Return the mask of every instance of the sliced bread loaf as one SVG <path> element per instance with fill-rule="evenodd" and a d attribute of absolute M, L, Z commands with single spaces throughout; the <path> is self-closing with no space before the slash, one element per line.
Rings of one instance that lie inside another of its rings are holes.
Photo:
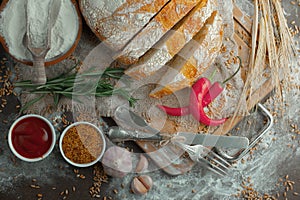
<path fill-rule="evenodd" d="M 162 8 L 160 12 L 130 41 L 125 47 L 116 57 L 120 62 L 126 65 L 132 64 L 137 62 L 139 58 L 143 55 L 160 40 L 163 36 L 168 31 L 193 9 L 201 0 L 171 0 L 166 6 Z"/>
<path fill-rule="evenodd" d="M 199 77 L 212 63 L 217 56 L 220 50 L 222 44 L 223 32 L 222 18 L 217 11 L 214 11 L 211 16 L 206 22 L 204 26 L 194 37 L 174 58 L 168 65 L 169 68 L 159 82 L 157 87 L 150 94 L 149 96 L 159 98 L 165 95 L 167 95 L 184 88 L 192 85 Z"/>
<path fill-rule="evenodd" d="M 170 0 L 103 0 L 79 0 L 81 11 L 87 23 L 91 29 L 98 37 L 102 41 L 114 50 L 117 51 L 123 48 L 134 36 L 136 34 L 163 8 Z"/>
<path fill-rule="evenodd" d="M 203 26 L 206 20 L 210 17 L 212 13 L 215 9 L 217 5 L 216 0 L 203 0 L 184 18 L 170 31 L 153 47 L 143 56 L 139 59 L 137 63 L 132 65 L 124 72 L 128 75 L 138 80 L 144 78 L 153 74 L 166 64 L 170 60 L 183 48 L 186 43 L 188 43 Z"/>

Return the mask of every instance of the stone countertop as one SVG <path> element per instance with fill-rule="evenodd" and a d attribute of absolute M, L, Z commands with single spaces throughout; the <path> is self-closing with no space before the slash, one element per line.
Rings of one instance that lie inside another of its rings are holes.
<path fill-rule="evenodd" d="M 293 93 L 286 114 L 275 118 L 276 122 L 253 153 L 249 154 L 242 160 L 235 164 L 233 168 L 229 171 L 229 176 L 222 178 L 218 177 L 199 166 L 195 166 L 191 172 L 178 176 L 170 176 L 159 170 L 147 173 L 154 180 L 154 186 L 145 197 L 131 194 L 130 189 L 130 185 L 132 178 L 137 174 L 131 174 L 122 179 L 108 178 L 108 184 L 104 183 L 101 188 L 100 199 L 105 197 L 115 199 L 235 199 L 239 199 L 231 195 L 237 194 L 240 191 L 244 190 L 242 184 L 249 186 L 249 191 L 252 187 L 261 197 L 265 194 L 273 195 L 275 197 L 279 192 L 279 199 L 285 199 L 286 184 L 293 184 L 293 190 L 286 192 L 286 199 L 299 199 L 295 192 L 300 193 L 300 146 L 300 135 L 295 133 L 300 130 L 300 122 L 299 118 L 300 110 L 300 93 L 299 89 Z M 56 147 L 50 157 L 38 163 L 25 163 L 15 158 L 10 151 L 8 146 L 6 137 L 10 125 L 17 116 L 16 105 L 19 104 L 17 97 L 13 95 L 1 97 L 7 100 L 8 103 L 0 114 L 0 199 L 12 200 L 19 199 L 38 199 L 38 194 L 42 195 L 44 199 L 91 199 L 89 192 L 94 182 L 93 167 L 81 169 L 77 169 L 65 163 Z M 283 5 L 287 15 L 288 24 L 295 20 L 297 25 L 300 26 L 299 15 L 300 6 L 296 7 L 290 1 L 284 0 Z M 248 1 L 235 1 L 245 11 L 251 13 L 251 3 Z M 0 64 L 11 69 L 13 62 L 7 54 L 6 55 L 1 47 L 1 58 L 5 57 L 9 60 Z M 294 76 L 298 85 L 300 84 L 299 77 L 299 65 L 295 67 L 295 72 Z M 268 108 L 272 109 L 272 97 L 263 104 Z M 133 143 L 128 143 L 137 153 L 141 150 Z M 295 36 L 295 41 L 299 41 L 299 34 Z M 300 58 L 298 54 L 298 65 Z M 300 49 L 299 44 L 296 49 Z"/>

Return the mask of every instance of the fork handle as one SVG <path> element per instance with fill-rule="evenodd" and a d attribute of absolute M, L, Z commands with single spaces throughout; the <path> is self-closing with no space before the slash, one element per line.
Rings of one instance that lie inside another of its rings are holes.
<path fill-rule="evenodd" d="M 34 57 L 33 60 L 33 64 L 34 76 L 32 80 L 32 83 L 38 85 L 43 85 L 47 82 L 45 68 L 45 59 L 42 57 Z"/>

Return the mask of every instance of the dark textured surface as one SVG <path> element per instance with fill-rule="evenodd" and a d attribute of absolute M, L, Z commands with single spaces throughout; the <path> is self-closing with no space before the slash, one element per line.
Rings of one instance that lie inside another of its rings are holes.
<path fill-rule="evenodd" d="M 37 199 L 37 194 L 43 194 L 43 199 L 63 199 L 64 195 L 59 195 L 67 189 L 69 192 L 67 199 L 90 199 L 89 190 L 93 183 L 92 167 L 79 170 L 79 173 L 84 175 L 85 179 L 78 178 L 73 171 L 73 167 L 66 164 L 62 159 L 57 147 L 56 147 L 50 158 L 38 163 L 24 163 L 13 156 L 9 149 L 7 142 L 7 134 L 10 125 L 18 115 L 15 106 L 19 104 L 17 97 L 12 95 L 7 97 L 8 104 L 0 115 L 0 179 L 7 180 L 7 182 L 0 181 L 0 200 L 8 200 L 23 199 L 27 200 L 32 199 Z M 300 158 L 298 153 L 297 156 L 288 159 L 283 162 L 278 164 L 277 169 L 274 173 L 280 177 L 283 177 L 287 174 L 289 174 L 289 179 L 295 181 L 294 191 L 300 191 Z M 130 197 L 124 198 L 110 190 L 106 190 L 107 186 L 103 184 L 101 198 L 105 196 L 111 196 L 115 199 L 130 199 Z M 9 56 L 5 54 L 1 45 L 0 50 L 0 59 L 4 56 L 8 58 L 10 61 L 5 64 L 11 67 L 12 63 Z M 118 184 L 114 186 L 110 185 L 110 188 L 115 188 L 121 190 L 129 190 L 129 186 L 123 189 L 121 187 L 121 179 Z M 162 179 L 166 179 L 172 185 L 172 178 L 160 172 Z M 50 163 L 53 168 L 51 171 L 45 171 L 46 167 L 44 165 L 54 161 L 56 163 Z M 288 199 L 300 199 L 300 197 L 294 196 L 291 191 L 288 194 Z M 281 197 L 278 199 L 284 199 L 282 195 L 284 193 L 282 186 L 279 190 Z M 20 172 L 21 175 L 7 173 L 15 169 L 16 172 Z M 32 184 L 41 186 L 38 190 L 30 187 Z M 161 199 L 166 199 L 169 195 L 167 194 L 161 194 Z M 72 192 L 73 185 L 76 189 L 76 192 Z M 293 123 L 297 123 L 299 128 L 300 124 L 298 120 Z M 186 187 L 181 189 L 189 192 Z M 280 146 L 277 148 L 286 148 L 286 146 Z M 32 179 L 36 179 L 37 181 L 33 183 Z M 148 195 L 146 199 L 152 199 Z M 4 160 L 10 163 L 3 163 Z M 130 146 L 135 146 L 131 142 Z M 159 172 L 151 172 L 155 174 Z M 136 150 L 139 151 L 138 147 Z"/>

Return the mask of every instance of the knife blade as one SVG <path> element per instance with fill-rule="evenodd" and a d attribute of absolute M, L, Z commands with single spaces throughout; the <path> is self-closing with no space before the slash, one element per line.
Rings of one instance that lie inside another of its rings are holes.
<path fill-rule="evenodd" d="M 156 134 L 152 134 L 140 131 L 135 131 L 122 129 L 118 127 L 111 127 L 106 134 L 112 141 L 117 142 L 132 140 L 139 141 L 161 141 L 167 138 L 167 139 L 176 136 L 184 137 L 185 139 L 184 143 L 189 144 L 200 144 L 204 146 L 211 147 L 233 148 L 236 149 L 243 149 L 247 148 L 249 144 L 249 140 L 247 137 L 237 136 L 223 136 L 217 135 L 201 134 L 199 133 L 197 134 L 185 132 L 180 132 L 174 135 L 169 135 L 160 133 Z"/>
<path fill-rule="evenodd" d="M 117 107 L 114 113 L 114 118 L 117 123 L 122 126 L 131 127 L 137 131 L 122 130 L 119 134 L 117 130 L 111 130 L 110 137 L 115 139 L 113 140 L 118 140 L 117 137 L 121 140 L 121 138 L 131 140 L 156 140 L 156 141 L 164 139 L 165 134 L 156 129 L 152 127 L 140 116 L 130 110 L 127 106 L 122 105 Z M 193 144 L 201 144 L 204 146 L 242 149 L 247 148 L 249 144 L 249 140 L 247 137 L 237 136 L 225 136 L 215 135 L 188 133 L 182 132 L 177 134 L 178 136 L 182 136 L 186 138 L 186 143 Z"/>
<path fill-rule="evenodd" d="M 195 144 L 200 144 L 204 146 L 213 147 L 232 148 L 240 149 L 244 149 L 248 147 L 249 145 L 249 140 L 247 137 L 239 136 L 226 136 L 220 135 L 202 134 L 198 133 L 198 134 L 182 132 L 178 132 L 177 136 L 182 136 L 186 139 L 185 143 L 190 144 L 197 145 Z"/>

